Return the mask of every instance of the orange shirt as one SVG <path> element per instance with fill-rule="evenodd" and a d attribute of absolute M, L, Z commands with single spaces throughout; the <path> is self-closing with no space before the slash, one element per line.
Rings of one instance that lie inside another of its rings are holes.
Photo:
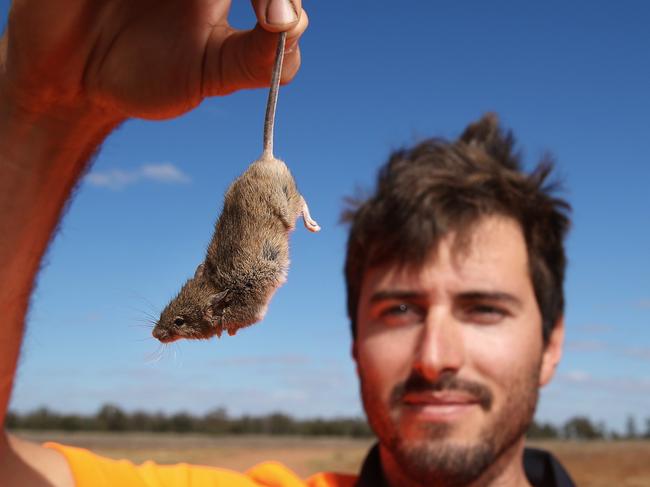
<path fill-rule="evenodd" d="M 85 449 L 66 446 L 57 443 L 49 442 L 43 445 L 56 450 L 64 455 L 70 467 L 77 487 L 292 487 L 354 487 L 357 477 L 352 475 L 329 473 L 318 473 L 305 480 L 301 479 L 284 465 L 276 462 L 264 462 L 243 473 L 212 467 L 183 464 L 171 465 L 158 465 L 152 462 L 137 465 L 125 460 L 115 460 L 99 456 Z"/>

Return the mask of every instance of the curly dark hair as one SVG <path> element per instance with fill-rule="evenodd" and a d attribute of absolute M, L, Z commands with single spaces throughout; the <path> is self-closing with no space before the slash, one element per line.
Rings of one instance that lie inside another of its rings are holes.
<path fill-rule="evenodd" d="M 554 196 L 559 184 L 547 182 L 553 167 L 552 159 L 545 157 L 530 175 L 523 172 L 519 153 L 514 151 L 515 141 L 512 131 L 503 131 L 495 114 L 488 114 L 474 123 L 470 124 L 456 141 L 437 139 L 425 140 L 414 147 L 394 152 L 379 172 L 376 190 L 373 195 L 362 201 L 349 200 L 350 206 L 343 214 L 343 220 L 351 223 L 345 266 L 348 314 L 351 321 L 352 334 L 356 339 L 356 317 L 362 279 L 367 269 L 389 263 L 401 265 L 421 264 L 444 236 L 453 231 L 462 238 L 483 216 L 502 215 L 512 218 L 519 223 L 526 241 L 531 279 L 542 317 L 542 333 L 545 345 L 553 328 L 565 310 L 563 286 L 566 264 L 564 241 L 570 225 L 570 204 Z"/>

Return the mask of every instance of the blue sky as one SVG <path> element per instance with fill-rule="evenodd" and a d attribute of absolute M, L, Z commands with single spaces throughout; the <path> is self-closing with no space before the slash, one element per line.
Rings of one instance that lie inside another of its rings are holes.
<path fill-rule="evenodd" d="M 34 297 L 11 407 L 22 412 L 42 405 L 63 411 L 91 412 L 109 400 L 131 409 L 202 412 L 223 405 L 233 414 L 282 410 L 302 417 L 361 414 L 345 310 L 342 271 L 346 229 L 337 223 L 343 199 L 358 187 L 372 187 L 376 171 L 391 150 L 433 135 L 452 137 L 486 111 L 497 111 L 504 125 L 513 129 L 530 168 L 547 149 L 556 156 L 575 220 L 567 247 L 570 264 L 566 283 L 568 336 L 564 359 L 553 384 L 543 391 L 537 418 L 558 423 L 579 413 L 620 428 L 630 413 L 640 419 L 650 416 L 650 61 L 650 7 L 643 1 L 453 2 L 304 2 L 312 23 L 302 42 L 303 67 L 293 83 L 281 90 L 276 129 L 275 154 L 287 161 L 323 232 L 313 235 L 299 225 L 291 240 L 292 265 L 288 282 L 276 294 L 265 322 L 222 341 L 178 342 L 161 351 L 142 322 L 147 313 L 156 314 L 201 261 L 228 184 L 259 156 L 266 91 L 255 90 L 206 101 L 191 114 L 165 122 L 128 121 L 106 141 L 89 175 L 80 186 L 48 255 Z M 249 28 L 254 21 L 248 1 L 234 1 L 232 24 Z M 0 14 L 6 19 L 8 2 L 4 0 Z"/>

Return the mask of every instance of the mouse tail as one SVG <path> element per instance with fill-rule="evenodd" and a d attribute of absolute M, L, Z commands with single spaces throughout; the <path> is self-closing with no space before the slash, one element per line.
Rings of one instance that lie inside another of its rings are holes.
<path fill-rule="evenodd" d="M 280 32 L 279 37 L 275 61 L 273 69 L 271 82 L 267 104 L 264 124 L 263 145 L 263 157 L 269 158 L 273 158 L 273 146 L 274 124 L 282 67 L 286 37 L 286 32 Z"/>

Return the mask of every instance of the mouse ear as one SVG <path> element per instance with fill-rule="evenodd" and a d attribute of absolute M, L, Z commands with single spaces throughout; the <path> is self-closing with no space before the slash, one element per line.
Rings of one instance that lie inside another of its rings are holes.
<path fill-rule="evenodd" d="M 194 278 L 198 278 L 203 276 L 204 270 L 204 264 L 202 263 L 198 265 L 196 270 L 195 273 Z"/>
<path fill-rule="evenodd" d="M 211 307 L 218 307 L 221 302 L 226 298 L 229 293 L 229 289 L 220 292 L 216 294 L 211 295 L 208 300 Z"/>

